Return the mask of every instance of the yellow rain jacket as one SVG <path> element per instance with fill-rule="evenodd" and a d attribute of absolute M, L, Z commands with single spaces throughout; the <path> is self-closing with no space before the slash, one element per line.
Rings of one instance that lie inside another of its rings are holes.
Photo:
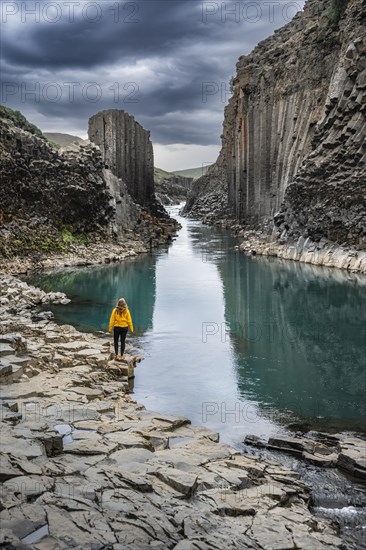
<path fill-rule="evenodd" d="M 128 309 L 123 310 L 122 314 L 119 314 L 119 313 L 116 308 L 114 308 L 111 315 L 109 325 L 109 332 L 111 332 L 114 326 L 115 327 L 126 327 L 128 326 L 130 331 L 133 332 L 134 330 L 130 313 Z"/>

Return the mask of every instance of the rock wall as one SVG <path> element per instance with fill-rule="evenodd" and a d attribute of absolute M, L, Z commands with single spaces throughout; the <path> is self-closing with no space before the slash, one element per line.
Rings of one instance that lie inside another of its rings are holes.
<path fill-rule="evenodd" d="M 330 34 L 330 40 L 319 41 L 319 30 L 317 22 L 320 12 L 325 9 L 326 3 L 309 1 L 304 14 L 297 15 L 292 23 L 282 28 L 271 37 L 259 44 L 252 54 L 241 57 L 237 65 L 237 74 L 234 84 L 235 93 L 226 110 L 224 135 L 228 168 L 228 195 L 229 205 L 235 218 L 252 226 L 272 216 L 279 210 L 285 191 L 305 157 L 310 151 L 316 123 L 320 117 L 327 94 L 329 83 L 338 55 L 339 46 Z"/>
<path fill-rule="evenodd" d="M 284 240 L 297 238 L 301 235 L 317 240 L 323 237 L 342 244 L 366 247 L 365 221 L 366 207 L 364 190 L 365 172 L 365 152 L 363 143 L 365 134 L 365 57 L 366 45 L 365 32 L 366 2 L 357 0 L 342 1 L 345 9 L 338 22 L 334 20 L 334 0 L 308 0 L 303 12 L 296 15 L 293 21 L 259 44 L 252 53 L 239 59 L 234 86 L 234 93 L 225 111 L 221 156 L 224 160 L 225 170 L 222 179 L 222 187 L 227 189 L 228 216 L 241 224 L 251 227 L 266 227 L 269 232 L 276 226 L 276 234 Z M 211 186 L 197 183 L 199 191 L 188 202 L 186 211 L 197 211 L 197 202 L 204 203 Z M 218 188 L 214 180 L 211 187 Z"/>
<path fill-rule="evenodd" d="M 320 116 L 314 129 L 310 153 L 304 159 L 286 192 L 280 214 L 274 218 L 283 240 L 296 238 L 302 235 L 316 241 L 323 237 L 331 241 L 365 250 L 366 246 L 366 149 L 365 145 L 366 125 L 366 1 L 349 1 L 345 16 L 340 25 L 340 52 L 333 70 L 326 98 Z"/>
<path fill-rule="evenodd" d="M 50 221 L 60 227 L 64 225 L 71 226 L 76 230 L 90 232 L 107 226 L 113 214 L 113 209 L 110 203 L 111 197 L 103 178 L 103 162 L 100 150 L 92 144 L 87 143 L 70 150 L 56 150 L 45 140 L 19 128 L 6 118 L 0 118 L 0 172 L 2 184 L 0 190 L 0 207 L 4 224 L 18 218 L 28 219 L 35 218 L 46 223 Z"/>
<path fill-rule="evenodd" d="M 160 200 L 162 204 L 167 205 L 178 204 L 186 200 L 192 185 L 193 178 L 176 175 L 163 179 L 155 180 L 155 193 L 156 197 Z"/>
<path fill-rule="evenodd" d="M 230 217 L 228 206 L 228 194 L 227 177 L 226 158 L 222 150 L 218 159 L 208 170 L 203 176 L 193 182 L 184 207 L 181 214 L 201 219 L 206 223 L 210 223 Z"/>
<path fill-rule="evenodd" d="M 129 193 L 139 204 L 147 208 L 151 207 L 154 202 L 154 165 L 152 144 L 150 140 L 150 132 L 146 131 L 132 116 L 122 110 L 108 110 L 97 113 L 89 121 L 89 139 L 100 147 L 106 167 L 116 176 L 125 182 Z"/>
<path fill-rule="evenodd" d="M 5 110 L 0 110 L 0 257 L 8 258 L 58 252 L 65 253 L 75 251 L 75 247 L 87 245 L 97 242 L 113 242 L 122 244 L 136 240 L 150 247 L 170 241 L 171 235 L 179 225 L 169 218 L 163 208 L 156 205 L 153 215 L 137 203 L 129 193 L 126 184 L 107 168 L 100 148 L 87 140 L 57 150 L 44 137 L 40 131 L 36 134 L 24 129 L 17 122 L 17 118 Z"/>

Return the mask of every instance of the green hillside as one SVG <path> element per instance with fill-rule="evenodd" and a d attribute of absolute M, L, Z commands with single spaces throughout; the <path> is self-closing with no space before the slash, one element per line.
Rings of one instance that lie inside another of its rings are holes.
<path fill-rule="evenodd" d="M 39 128 L 33 124 L 28 121 L 20 111 L 16 111 L 12 109 L 2 105 L 0 105 L 0 117 L 10 120 L 18 127 L 35 135 L 45 140 L 45 136 Z"/>
<path fill-rule="evenodd" d="M 174 174 L 166 171 L 157 167 L 154 167 L 154 177 L 155 181 L 159 182 L 165 179 L 168 179 L 174 176 Z"/>
<path fill-rule="evenodd" d="M 188 169 L 174 171 L 172 172 L 168 172 L 162 169 L 155 167 L 154 170 L 155 181 L 159 182 L 165 179 L 169 179 L 175 175 L 197 179 L 206 173 L 208 169 L 211 165 L 207 165 L 199 167 Z"/>
<path fill-rule="evenodd" d="M 63 133 L 46 133 L 45 131 L 44 135 L 48 140 L 62 147 L 68 146 L 72 143 L 76 142 L 83 141 L 80 137 Z"/>
<path fill-rule="evenodd" d="M 178 175 L 185 177 L 190 177 L 194 179 L 198 179 L 199 178 L 206 173 L 208 169 L 211 165 L 206 165 L 200 167 L 182 170 L 174 171 L 173 174 Z"/>

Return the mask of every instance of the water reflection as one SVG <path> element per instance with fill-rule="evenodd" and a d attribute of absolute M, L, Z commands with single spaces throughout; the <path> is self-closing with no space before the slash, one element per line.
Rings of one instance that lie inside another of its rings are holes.
<path fill-rule="evenodd" d="M 328 270 L 298 263 L 258 257 L 250 258 L 228 251 L 225 259 L 218 260 L 217 264 L 223 280 L 226 318 L 229 333 L 234 347 L 239 389 L 242 396 L 255 398 L 264 406 L 282 410 L 289 409 L 304 417 L 329 417 L 349 419 L 363 419 L 366 413 L 365 342 L 365 286 L 356 282 L 350 282 L 347 275 L 335 270 Z"/>
<path fill-rule="evenodd" d="M 226 233 L 191 220 L 179 218 L 183 228 L 170 248 L 117 265 L 65 271 L 37 281 L 43 288 L 63 291 L 75 299 L 70 304 L 53 308 L 58 321 L 75 324 L 84 329 L 105 329 L 111 308 L 121 295 L 130 303 L 135 325 L 138 330 L 137 341 L 143 348 L 144 361 L 139 365 L 134 389 L 136 399 L 152 410 L 187 416 L 195 423 L 220 431 L 223 440 L 236 444 L 247 432 L 266 437 L 293 419 L 320 417 L 332 418 L 337 428 L 352 428 L 365 418 L 365 285 L 343 272 L 273 259 L 245 256 L 234 251 L 236 241 Z"/>
<path fill-rule="evenodd" d="M 127 260 L 123 263 L 102 266 L 82 268 L 69 268 L 32 278 L 30 282 L 48 291 L 59 291 L 64 292 L 72 299 L 71 303 L 65 306 L 60 305 L 46 307 L 55 313 L 58 322 L 73 324 L 77 329 L 89 331 L 107 330 L 111 311 L 120 297 L 124 297 L 129 305 L 133 319 L 136 334 L 141 334 L 152 327 L 152 321 L 156 290 L 156 257 L 152 255 L 144 255 L 135 260 Z"/>

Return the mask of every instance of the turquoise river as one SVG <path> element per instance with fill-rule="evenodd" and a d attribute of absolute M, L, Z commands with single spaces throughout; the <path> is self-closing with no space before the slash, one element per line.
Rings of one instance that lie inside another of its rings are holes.
<path fill-rule="evenodd" d="M 170 210 L 183 226 L 171 245 L 120 264 L 68 269 L 38 276 L 30 281 L 45 289 L 65 292 L 72 300 L 69 305 L 52 307 L 56 321 L 69 324 L 86 331 L 107 331 L 110 312 L 119 297 L 125 297 L 129 305 L 136 331 L 127 337 L 136 352 L 145 356 L 135 372 L 134 398 L 151 410 L 186 416 L 195 424 L 202 424 L 220 432 L 222 440 L 238 446 L 247 434 L 267 437 L 272 433 L 298 425 L 329 430 L 363 430 L 366 410 L 365 337 L 366 281 L 340 270 L 322 268 L 294 262 L 256 256 L 248 257 L 235 250 L 236 240 L 225 232 L 179 216 L 177 206 Z"/>

